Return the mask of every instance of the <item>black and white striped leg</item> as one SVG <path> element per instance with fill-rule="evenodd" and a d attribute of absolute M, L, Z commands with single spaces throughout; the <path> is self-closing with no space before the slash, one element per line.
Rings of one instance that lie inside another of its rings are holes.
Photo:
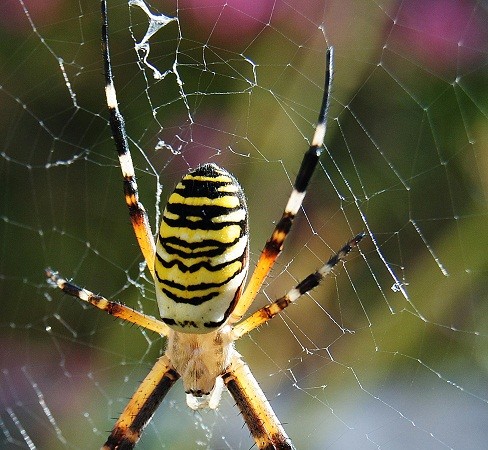
<path fill-rule="evenodd" d="M 105 88 L 106 100 L 110 116 L 109 119 L 123 177 L 123 181 L 125 200 L 129 210 L 130 219 L 139 245 L 151 274 L 154 278 L 155 243 L 151 230 L 147 214 L 143 205 L 139 200 L 138 190 L 133 163 L 129 147 L 125 126 L 125 122 L 123 117 L 119 110 L 113 78 L 109 47 L 107 4 L 106 0 L 101 0 L 102 26 L 102 48 L 104 64 L 105 80 Z"/>
<path fill-rule="evenodd" d="M 282 311 L 301 296 L 315 288 L 333 269 L 340 261 L 344 260 L 351 251 L 358 246 L 359 242 L 364 238 L 365 234 L 361 233 L 350 240 L 319 269 L 308 276 L 284 296 L 258 310 L 250 316 L 235 326 L 232 331 L 232 336 L 235 340 L 259 326 L 267 322 Z"/>
<path fill-rule="evenodd" d="M 166 324 L 152 316 L 147 315 L 137 311 L 129 307 L 114 301 L 110 301 L 103 296 L 97 295 L 86 289 L 80 287 L 64 279 L 54 270 L 49 268 L 45 270 L 49 281 L 60 289 L 65 293 L 92 305 L 97 308 L 113 316 L 164 336 L 168 334 L 169 329 Z"/>
<path fill-rule="evenodd" d="M 290 196 L 281 218 L 277 224 L 270 238 L 266 243 L 253 273 L 243 294 L 231 315 L 230 322 L 234 323 L 238 322 L 250 307 L 283 248 L 284 242 L 291 228 L 293 221 L 301 206 L 310 180 L 314 172 L 321 155 L 326 131 L 327 116 L 330 103 L 330 94 L 332 82 L 333 66 L 333 48 L 329 46 L 326 56 L 326 69 L 324 93 L 315 132 L 310 146 L 307 152 L 305 153 Z"/>

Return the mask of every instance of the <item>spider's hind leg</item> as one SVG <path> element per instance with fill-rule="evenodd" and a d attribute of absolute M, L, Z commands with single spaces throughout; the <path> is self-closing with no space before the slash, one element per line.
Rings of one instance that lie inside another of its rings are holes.
<path fill-rule="evenodd" d="M 152 417 L 167 393 L 173 385 L 178 380 L 179 375 L 173 368 L 169 360 L 166 356 L 162 356 L 158 360 L 132 397 L 116 423 L 102 450 L 128 450 L 133 449 L 138 441 L 143 430 Z"/>
<path fill-rule="evenodd" d="M 222 377 L 222 378 L 228 390 L 234 399 L 257 445 L 260 450 L 287 449 L 294 449 L 293 445 L 276 415 L 274 413 L 267 399 L 246 363 L 242 360 L 238 354 L 234 354 L 230 365 Z"/>

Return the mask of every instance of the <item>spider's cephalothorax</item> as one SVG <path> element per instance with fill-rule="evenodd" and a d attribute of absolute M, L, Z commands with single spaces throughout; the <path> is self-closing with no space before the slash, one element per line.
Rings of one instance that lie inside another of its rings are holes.
<path fill-rule="evenodd" d="M 216 408 L 220 401 L 223 385 L 221 376 L 229 366 L 233 357 L 239 357 L 234 348 L 230 326 L 226 325 L 214 331 L 203 334 L 178 332 L 171 329 L 168 333 L 165 355 L 170 361 L 172 366 L 181 377 L 186 395 L 187 405 L 192 409 Z"/>
<path fill-rule="evenodd" d="M 365 234 L 361 233 L 351 239 L 315 272 L 311 274 L 280 298 L 245 317 L 281 251 L 294 219 L 300 209 L 310 180 L 319 160 L 325 136 L 333 58 L 332 48 L 327 49 L 325 87 L 317 124 L 309 149 L 305 153 L 291 193 L 280 220 L 276 224 L 258 259 L 247 286 L 243 289 L 248 267 L 248 237 L 247 210 L 243 192 L 234 177 L 214 164 L 206 164 L 184 176 L 171 195 L 165 208 L 158 238 L 155 244 L 146 211 L 139 199 L 138 189 L 123 117 L 119 111 L 110 60 L 106 0 L 101 0 L 102 18 L 102 42 L 105 71 L 105 91 L 112 132 L 123 176 L 125 199 L 138 243 L 154 282 L 161 320 L 100 296 L 69 282 L 50 269 L 46 271 L 49 280 L 63 291 L 115 316 L 166 337 L 167 345 L 164 355 L 159 358 L 131 398 L 115 425 L 102 449 L 131 450 L 170 388 L 181 376 L 187 396 L 187 404 L 194 409 L 218 406 L 223 384 L 231 394 L 260 450 L 292 449 L 293 445 L 247 365 L 234 348 L 234 341 L 272 319 L 304 294 L 315 288 L 325 276 L 356 247 Z"/>
<path fill-rule="evenodd" d="M 156 292 L 161 320 L 174 330 L 187 333 L 206 333 L 222 326 L 232 311 L 239 297 L 247 274 L 248 264 L 248 239 L 247 208 L 243 192 L 237 181 L 230 173 L 214 164 L 205 164 L 183 177 L 170 197 L 164 211 L 156 247 L 155 273 L 156 277 Z"/>

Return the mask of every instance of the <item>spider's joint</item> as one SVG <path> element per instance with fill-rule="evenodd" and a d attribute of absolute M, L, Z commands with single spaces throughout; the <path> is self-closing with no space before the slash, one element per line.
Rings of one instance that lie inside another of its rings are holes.
<path fill-rule="evenodd" d="M 132 159 L 129 153 L 122 153 L 120 154 L 119 155 L 119 161 L 121 168 L 123 176 L 126 179 L 133 178 L 135 174 L 135 172 Z"/>
<path fill-rule="evenodd" d="M 305 191 L 303 192 L 299 192 L 298 190 L 294 189 L 293 190 L 285 208 L 285 211 L 293 215 L 297 215 L 298 211 L 302 204 L 303 200 L 305 196 Z"/>
<path fill-rule="evenodd" d="M 318 123 L 316 127 L 312 142 L 312 146 L 315 147 L 321 147 L 323 144 L 325 138 L 326 130 L 326 123 Z"/>
<path fill-rule="evenodd" d="M 118 104 L 116 95 L 116 91 L 113 82 L 110 82 L 106 85 L 105 90 L 107 105 L 110 109 L 118 109 Z"/>

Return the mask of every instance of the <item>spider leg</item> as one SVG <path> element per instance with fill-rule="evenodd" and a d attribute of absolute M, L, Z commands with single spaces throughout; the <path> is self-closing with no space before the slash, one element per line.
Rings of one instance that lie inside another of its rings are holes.
<path fill-rule="evenodd" d="M 255 312 L 239 324 L 235 325 L 232 331 L 232 336 L 235 340 L 259 326 L 267 322 L 282 311 L 301 296 L 315 288 L 332 270 L 335 266 L 349 254 L 359 243 L 366 234 L 360 233 L 348 242 L 319 269 L 307 277 L 285 295 L 272 303 L 261 308 Z"/>
<path fill-rule="evenodd" d="M 282 250 L 284 242 L 291 228 L 293 221 L 301 206 L 306 193 L 307 187 L 321 155 L 326 129 L 326 122 L 330 101 L 333 67 L 333 48 L 329 46 L 326 57 L 326 71 L 324 93 L 315 132 L 310 147 L 304 155 L 293 189 L 283 213 L 272 234 L 261 253 L 260 257 L 246 288 L 230 317 L 230 322 L 235 323 L 239 321 L 251 305 Z"/>
<path fill-rule="evenodd" d="M 161 321 L 151 316 L 139 312 L 131 308 L 116 302 L 110 301 L 103 297 L 95 294 L 87 290 L 75 285 L 60 277 L 58 273 L 50 269 L 46 269 L 46 275 L 50 281 L 67 294 L 77 298 L 94 306 L 104 311 L 113 316 L 127 321 L 164 336 L 168 334 L 169 327 Z"/>
<path fill-rule="evenodd" d="M 101 0 L 102 26 L 102 47 L 104 63 L 106 101 L 110 116 L 110 124 L 124 180 L 123 181 L 125 200 L 129 210 L 130 219 L 139 245 L 150 272 L 154 279 L 155 243 L 151 230 L 146 210 L 139 200 L 138 190 L 135 173 L 125 128 L 125 122 L 123 117 L 119 110 L 113 78 L 109 48 L 108 24 L 107 7 L 106 0 Z"/>
<path fill-rule="evenodd" d="M 227 388 L 234 399 L 257 445 L 260 450 L 264 449 L 268 450 L 277 449 L 294 449 L 293 445 L 271 407 L 259 385 L 245 362 L 244 362 L 237 353 L 232 358 L 231 363 L 222 377 Z"/>
<path fill-rule="evenodd" d="M 149 421 L 167 393 L 180 376 L 172 367 L 170 361 L 166 356 L 162 356 L 158 360 L 132 397 L 116 423 L 102 450 L 114 449 L 123 450 L 133 449 L 140 437 L 142 431 Z"/>

